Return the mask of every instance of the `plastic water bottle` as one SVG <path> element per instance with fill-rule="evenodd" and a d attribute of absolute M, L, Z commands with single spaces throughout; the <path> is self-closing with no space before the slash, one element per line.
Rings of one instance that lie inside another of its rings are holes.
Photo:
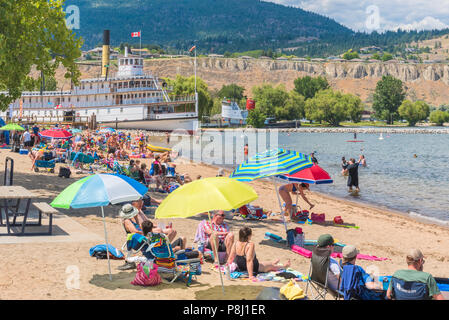
<path fill-rule="evenodd" d="M 231 277 L 230 273 L 230 269 L 229 264 L 226 264 L 225 266 L 225 270 L 226 276 L 228 280 L 232 280 Z"/>

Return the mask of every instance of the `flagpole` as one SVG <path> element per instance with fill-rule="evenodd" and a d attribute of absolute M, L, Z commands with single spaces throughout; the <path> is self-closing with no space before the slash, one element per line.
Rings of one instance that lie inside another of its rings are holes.
<path fill-rule="evenodd" d="M 140 58 L 142 54 L 142 39 L 141 30 L 139 31 L 140 45 Z"/>
<path fill-rule="evenodd" d="M 196 48 L 196 44 L 195 46 L 195 53 L 194 64 L 195 82 L 195 111 L 197 117 L 198 115 L 198 101 L 197 84 L 197 61 Z"/>

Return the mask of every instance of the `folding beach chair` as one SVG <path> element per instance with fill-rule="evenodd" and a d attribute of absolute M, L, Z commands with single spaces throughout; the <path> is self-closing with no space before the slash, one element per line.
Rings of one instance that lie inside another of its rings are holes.
<path fill-rule="evenodd" d="M 412 281 L 407 281 L 394 277 L 391 278 L 392 292 L 392 298 L 396 300 L 430 300 L 429 292 L 427 284 L 422 282 Z"/>
<path fill-rule="evenodd" d="M 385 293 L 381 290 L 371 290 L 367 288 L 364 284 L 362 280 L 362 273 L 358 266 L 347 263 L 342 266 L 342 271 L 339 280 L 338 293 L 344 297 L 344 300 L 385 300 Z"/>
<path fill-rule="evenodd" d="M 125 260 L 129 262 L 146 262 L 150 260 L 154 263 L 158 265 L 158 272 L 165 281 L 172 283 L 178 279 L 181 275 L 185 275 L 187 287 L 191 282 L 196 276 L 201 274 L 201 262 L 200 258 L 188 259 L 185 256 L 186 251 L 182 250 L 174 252 L 170 243 L 166 235 L 158 233 L 151 233 L 146 237 L 136 233 L 127 235 L 127 242 L 121 247 L 124 252 L 126 248 L 126 256 Z M 131 257 L 139 252 L 142 252 L 143 257 Z"/>
<path fill-rule="evenodd" d="M 330 260 L 331 251 L 327 248 L 315 247 L 312 252 L 311 262 L 310 265 L 305 294 L 308 294 L 309 285 L 311 287 L 311 291 L 315 292 L 314 297 L 315 300 L 325 300 L 327 294 L 329 293 L 336 299 L 340 298 L 341 294 L 336 291 L 331 289 L 328 284 L 328 280 Z"/>

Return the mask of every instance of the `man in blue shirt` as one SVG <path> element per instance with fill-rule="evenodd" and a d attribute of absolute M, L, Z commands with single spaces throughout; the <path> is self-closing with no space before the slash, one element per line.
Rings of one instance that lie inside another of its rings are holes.
<path fill-rule="evenodd" d="M 373 278 L 368 274 L 365 271 L 361 266 L 356 265 L 357 256 L 359 252 L 354 245 L 347 245 L 342 249 L 343 261 L 343 270 L 341 278 L 340 288 L 345 294 L 345 298 L 353 297 L 364 300 L 379 300 L 384 298 L 384 294 L 379 292 L 371 291 L 374 290 L 382 290 L 381 286 L 375 282 Z"/>

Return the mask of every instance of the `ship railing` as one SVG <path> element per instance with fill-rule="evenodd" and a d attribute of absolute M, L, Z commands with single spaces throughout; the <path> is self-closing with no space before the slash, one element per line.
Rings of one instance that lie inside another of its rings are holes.
<path fill-rule="evenodd" d="M 197 116 L 195 112 L 163 112 L 159 113 L 151 113 L 146 117 L 150 120 L 155 120 L 172 119 L 191 118 L 196 118 Z"/>

